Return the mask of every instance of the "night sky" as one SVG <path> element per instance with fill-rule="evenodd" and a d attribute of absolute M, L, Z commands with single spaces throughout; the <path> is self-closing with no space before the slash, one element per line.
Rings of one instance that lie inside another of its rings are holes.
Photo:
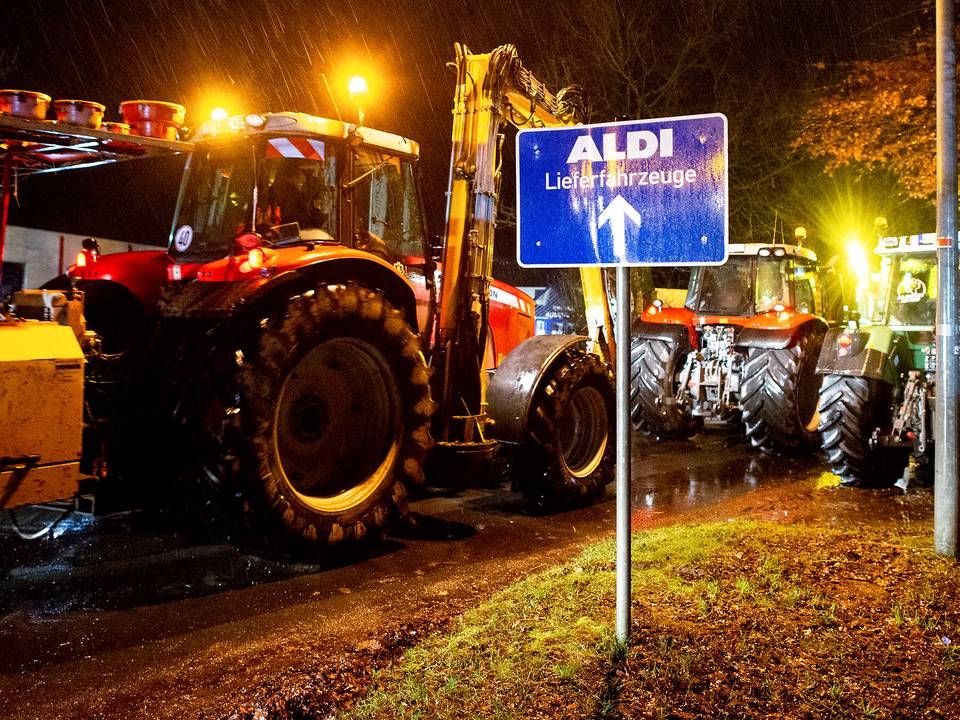
<path fill-rule="evenodd" d="M 444 65 L 453 58 L 453 42 L 464 41 L 477 52 L 508 42 L 518 46 L 523 63 L 536 72 L 558 53 L 591 52 L 597 38 L 579 36 L 560 20 L 590 7 L 583 2 L 498 0 L 489 1 L 267 0 L 189 2 L 185 0 L 7 0 L 0 5 L 1 86 L 43 91 L 52 96 L 97 100 L 107 105 L 107 119 L 118 119 L 117 103 L 137 97 L 182 102 L 188 107 L 187 123 L 203 121 L 212 105 L 224 105 L 233 111 L 295 110 L 354 120 L 354 110 L 344 91 L 347 76 L 362 71 L 370 80 L 371 97 L 364 105 L 368 124 L 415 138 L 422 144 L 422 164 L 431 230 L 439 231 L 447 175 L 453 75 Z M 751 64 L 775 68 L 784 75 L 783 93 L 793 93 L 811 68 L 858 58 L 879 56 L 925 21 L 923 4 L 878 0 L 720 0 L 738 11 L 741 62 L 736 72 L 748 74 Z M 705 0 L 675 0 L 632 4 L 623 0 L 620 13 L 658 12 L 657 32 L 665 44 L 677 42 L 678 16 L 695 17 Z M 724 109 L 691 107 L 690 113 Z M 577 78 L 589 91 L 592 78 Z"/>

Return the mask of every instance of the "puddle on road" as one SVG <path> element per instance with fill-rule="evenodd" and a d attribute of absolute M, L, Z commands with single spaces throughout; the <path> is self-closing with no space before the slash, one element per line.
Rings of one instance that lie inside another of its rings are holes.
<path fill-rule="evenodd" d="M 840 487 L 838 478 L 827 470 L 817 454 L 797 457 L 772 456 L 750 451 L 729 438 L 716 437 L 704 441 L 649 443 L 645 441 L 636 447 L 632 460 L 632 498 L 634 509 L 634 526 L 638 528 L 685 518 L 699 509 L 707 509 L 720 505 L 731 514 L 784 522 L 818 521 L 840 526 L 883 521 L 896 517 L 906 521 L 919 521 L 929 517 L 932 505 L 930 487 L 913 487 L 906 493 L 896 488 Z"/>
<path fill-rule="evenodd" d="M 659 514 L 681 514 L 695 508 L 708 506 L 760 488 L 786 484 L 814 477 L 822 471 L 822 466 L 815 456 L 790 458 L 769 456 L 757 452 L 727 436 L 715 435 L 692 441 L 682 441 L 654 443 L 643 441 L 635 443 L 632 458 L 632 501 L 636 509 Z"/>
<path fill-rule="evenodd" d="M 79 513 L 57 525 L 56 530 L 40 540 L 22 541 L 13 534 L 9 519 L 0 523 L 0 615 L 23 612 L 38 620 L 72 611 L 120 610 L 258 585 L 318 571 L 321 566 L 246 553 L 238 547 L 211 539 L 186 522 L 148 520 L 134 513 L 98 517 Z"/>

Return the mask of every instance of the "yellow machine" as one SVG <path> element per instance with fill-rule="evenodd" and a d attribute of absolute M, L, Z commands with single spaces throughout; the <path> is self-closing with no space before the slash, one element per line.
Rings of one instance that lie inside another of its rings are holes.
<path fill-rule="evenodd" d="M 492 269 L 494 235 L 500 191 L 504 124 L 522 128 L 536 128 L 575 125 L 584 121 L 584 99 L 578 87 L 565 88 L 554 95 L 522 65 L 513 45 L 501 46 L 489 53 L 475 54 L 462 44 L 455 45 L 457 78 L 453 112 L 452 149 L 443 259 L 444 277 L 440 295 L 437 343 L 433 363 L 441 381 L 434 394 L 445 403 L 457 403 L 455 408 L 441 407 L 440 416 L 445 421 L 439 437 L 443 441 L 483 437 L 488 419 L 483 357 L 486 347 L 486 318 Z M 589 331 L 594 351 L 608 360 L 613 360 L 613 337 L 609 306 L 599 268 L 582 268 L 581 275 Z M 518 440 L 523 430 L 516 421 L 522 414 L 521 410 L 492 418 L 499 427 L 494 433 L 503 439 Z M 512 386 L 502 389 L 495 400 L 517 389 Z M 584 340 L 570 337 L 570 344 Z"/>
<path fill-rule="evenodd" d="M 0 319 L 0 508 L 39 503 L 72 496 L 77 492 L 80 475 L 81 440 L 83 420 L 84 356 L 74 328 L 69 325 L 70 317 L 79 318 L 78 307 L 60 292 L 19 292 L 14 299 L 20 315 L 34 315 L 37 319 Z"/>

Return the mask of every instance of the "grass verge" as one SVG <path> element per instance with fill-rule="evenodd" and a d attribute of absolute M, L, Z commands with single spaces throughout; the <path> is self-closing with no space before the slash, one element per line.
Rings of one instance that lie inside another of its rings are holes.
<path fill-rule="evenodd" d="M 616 647 L 612 635 L 614 571 L 612 542 L 598 543 L 570 562 L 524 579 L 464 615 L 452 631 L 434 635 L 406 653 L 401 662 L 376 675 L 370 690 L 343 718 L 506 718 L 719 717 L 960 717 L 960 602 L 960 569 L 929 551 L 929 526 L 836 530 L 816 525 L 786 525 L 740 521 L 692 526 L 676 526 L 635 534 L 633 542 L 633 641 L 628 651 Z"/>

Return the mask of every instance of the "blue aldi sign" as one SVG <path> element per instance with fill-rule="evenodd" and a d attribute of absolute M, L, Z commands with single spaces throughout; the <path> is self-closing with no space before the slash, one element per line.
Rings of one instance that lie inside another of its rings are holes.
<path fill-rule="evenodd" d="M 557 128 L 520 130 L 517 145 L 518 261 L 523 266 L 578 266 L 720 264 L 726 261 L 728 212 L 727 164 L 727 122 L 722 113 L 642 121 L 619 122 Z"/>

